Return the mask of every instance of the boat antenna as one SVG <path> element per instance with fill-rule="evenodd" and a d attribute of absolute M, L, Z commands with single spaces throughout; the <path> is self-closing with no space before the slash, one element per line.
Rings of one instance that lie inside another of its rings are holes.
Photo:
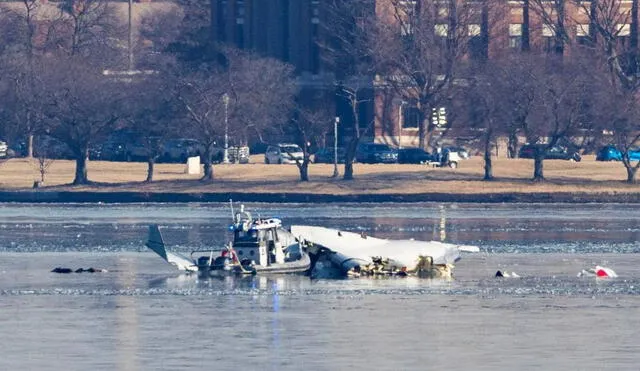
<path fill-rule="evenodd" d="M 235 216 L 233 206 L 233 202 L 231 198 L 229 201 L 230 202 L 230 206 L 232 218 L 232 220 L 235 220 Z"/>

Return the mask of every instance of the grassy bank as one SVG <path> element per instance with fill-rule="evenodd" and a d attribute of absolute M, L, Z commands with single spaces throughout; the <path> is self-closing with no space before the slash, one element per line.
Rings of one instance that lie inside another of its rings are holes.
<path fill-rule="evenodd" d="M 499 158 L 494 160 L 494 181 L 483 181 L 483 160 L 478 156 L 461 163 L 458 169 L 433 168 L 422 165 L 377 165 L 355 164 L 355 181 L 345 181 L 340 178 L 332 178 L 333 164 L 310 164 L 310 182 L 300 182 L 296 165 L 264 165 L 260 155 L 252 156 L 252 164 L 214 165 L 215 182 L 209 183 L 199 182 L 199 175 L 185 175 L 185 166 L 180 164 L 156 164 L 155 182 L 143 183 L 146 176 L 146 163 L 88 162 L 89 179 L 96 183 L 89 186 L 69 186 L 73 179 L 75 165 L 73 161 L 58 160 L 53 163 L 47 171 L 44 191 L 136 192 L 207 193 L 285 193 L 351 195 L 446 193 L 466 194 L 537 193 L 623 194 L 638 193 L 640 186 L 625 183 L 626 172 L 622 164 L 615 162 L 596 162 L 592 156 L 587 156 L 579 163 L 557 160 L 546 160 L 544 166 L 545 182 L 532 182 L 533 161 L 524 159 L 507 159 Z M 40 179 L 35 161 L 24 159 L 12 159 L 0 164 L 0 189 L 7 191 L 31 191 L 34 180 Z"/>

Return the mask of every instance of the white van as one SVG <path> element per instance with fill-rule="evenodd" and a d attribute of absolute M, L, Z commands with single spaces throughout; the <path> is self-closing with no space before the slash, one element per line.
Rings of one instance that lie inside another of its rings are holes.
<path fill-rule="evenodd" d="M 265 164 L 295 164 L 296 160 L 303 161 L 304 154 L 302 149 L 298 145 L 294 144 L 281 143 L 276 145 L 272 145 L 268 147 L 265 153 Z"/>
<path fill-rule="evenodd" d="M 6 142 L 0 140 L 0 158 L 3 158 L 8 157 L 8 146 L 6 143 Z"/>

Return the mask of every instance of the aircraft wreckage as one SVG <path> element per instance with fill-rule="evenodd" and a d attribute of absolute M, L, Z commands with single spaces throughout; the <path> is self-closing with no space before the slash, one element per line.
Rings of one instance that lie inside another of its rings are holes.
<path fill-rule="evenodd" d="M 461 252 L 479 252 L 479 247 L 431 241 L 381 239 L 357 233 L 316 226 L 293 225 L 288 229 L 283 228 L 280 218 L 254 218 L 242 207 L 234 216 L 234 220 L 229 229 L 233 234 L 233 240 L 222 250 L 192 251 L 190 258 L 167 250 L 158 226 L 150 225 L 147 246 L 168 262 L 181 270 L 211 275 L 281 273 L 305 273 L 314 278 L 334 278 L 372 276 L 390 276 L 451 277 L 454 263 L 459 260 Z"/>

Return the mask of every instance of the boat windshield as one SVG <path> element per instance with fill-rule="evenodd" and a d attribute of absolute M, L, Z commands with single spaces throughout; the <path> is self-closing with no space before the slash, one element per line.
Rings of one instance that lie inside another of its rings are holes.
<path fill-rule="evenodd" d="M 260 233 L 260 231 L 253 229 L 251 229 L 247 231 L 243 230 L 236 230 L 235 233 L 234 239 L 235 241 L 246 242 L 255 242 L 259 239 Z"/>

